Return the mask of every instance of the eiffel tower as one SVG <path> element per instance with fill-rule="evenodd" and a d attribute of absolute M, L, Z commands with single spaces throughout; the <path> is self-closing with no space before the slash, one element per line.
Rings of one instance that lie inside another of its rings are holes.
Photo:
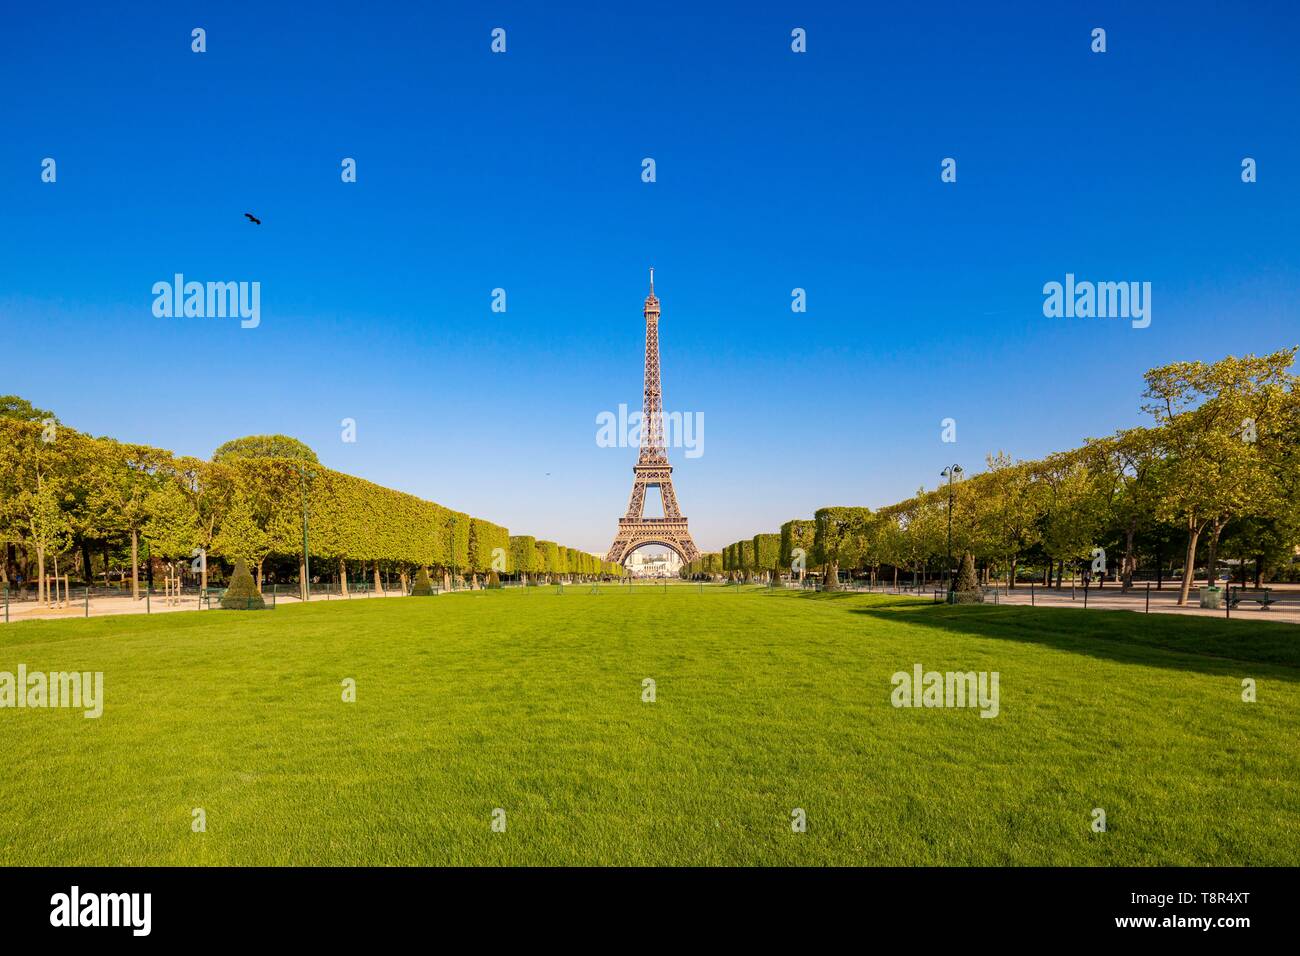
<path fill-rule="evenodd" d="M 687 520 L 680 512 L 671 480 L 672 468 L 668 462 L 664 436 L 658 336 L 659 302 L 654 293 L 653 267 L 650 271 L 650 289 L 644 305 L 646 333 L 643 413 L 638 463 L 634 466 L 634 480 L 627 513 L 620 521 L 614 541 L 606 555 L 606 561 L 625 563 L 631 552 L 644 545 L 662 545 L 674 551 L 684 563 L 695 559 L 700 554 L 688 531 Z M 645 493 L 648 488 L 659 488 L 664 515 L 661 519 L 643 517 Z"/>

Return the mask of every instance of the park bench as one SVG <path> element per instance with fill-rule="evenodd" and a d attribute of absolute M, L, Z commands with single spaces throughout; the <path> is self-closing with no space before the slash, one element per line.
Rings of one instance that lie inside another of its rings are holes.
<path fill-rule="evenodd" d="M 1243 601 L 1254 601 L 1260 605 L 1261 610 L 1267 610 L 1272 604 L 1279 603 L 1272 596 L 1270 588 L 1251 588 L 1238 587 L 1229 589 L 1228 601 L 1230 609 L 1234 609 Z"/>

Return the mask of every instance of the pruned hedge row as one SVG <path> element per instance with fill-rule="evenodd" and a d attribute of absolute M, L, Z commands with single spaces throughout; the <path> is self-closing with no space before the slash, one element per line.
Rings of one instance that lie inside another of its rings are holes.
<path fill-rule="evenodd" d="M 518 569 L 518 551 L 512 546 L 515 540 L 504 526 L 366 480 L 318 466 L 299 471 L 300 462 L 284 459 L 245 459 L 231 466 L 249 477 L 255 476 L 266 497 L 262 509 L 264 529 L 270 531 L 268 553 L 294 554 L 302 551 L 301 485 L 305 482 L 308 507 L 309 540 L 312 557 L 364 562 L 378 561 L 485 575 L 492 570 L 508 574 Z M 565 573 L 558 558 L 560 545 L 545 541 L 548 570 Z M 542 569 L 540 565 L 530 564 L 522 570 Z"/>
<path fill-rule="evenodd" d="M 313 572 L 323 571 L 328 576 L 373 575 L 378 582 L 382 566 L 403 576 L 421 567 L 478 575 L 514 572 L 516 553 L 508 528 L 425 499 L 321 466 L 310 453 L 307 457 L 245 457 L 226 453 L 210 461 L 175 455 L 165 450 L 85 435 L 16 400 L 0 418 L 0 540 L 28 552 L 42 574 L 45 558 L 72 550 L 97 557 L 111 546 L 131 549 L 142 558 L 131 571 L 137 581 L 143 555 L 188 563 L 200 550 L 260 570 L 267 558 L 301 558 L 305 533 Z M 591 555 L 550 542 L 544 559 L 552 573 L 619 574 Z"/>
<path fill-rule="evenodd" d="M 710 579 L 723 573 L 723 555 L 718 552 L 703 553 L 702 555 L 683 566 L 682 576 L 688 579 Z"/>

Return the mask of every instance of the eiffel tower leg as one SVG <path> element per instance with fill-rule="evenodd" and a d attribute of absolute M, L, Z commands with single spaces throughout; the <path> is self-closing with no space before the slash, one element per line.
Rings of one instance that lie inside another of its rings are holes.
<path fill-rule="evenodd" d="M 631 535 L 621 530 L 616 536 L 615 540 L 606 554 L 605 560 L 614 563 L 622 563 L 629 552 L 629 545 L 631 542 Z"/>

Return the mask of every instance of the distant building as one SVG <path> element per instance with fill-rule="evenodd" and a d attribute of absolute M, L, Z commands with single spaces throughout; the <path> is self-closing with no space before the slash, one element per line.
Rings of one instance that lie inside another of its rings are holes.
<path fill-rule="evenodd" d="M 670 551 L 664 553 L 650 554 L 638 551 L 633 553 L 627 560 L 625 566 L 629 574 L 638 577 L 669 578 L 678 576 L 681 565 L 680 558 L 674 553 Z"/>

